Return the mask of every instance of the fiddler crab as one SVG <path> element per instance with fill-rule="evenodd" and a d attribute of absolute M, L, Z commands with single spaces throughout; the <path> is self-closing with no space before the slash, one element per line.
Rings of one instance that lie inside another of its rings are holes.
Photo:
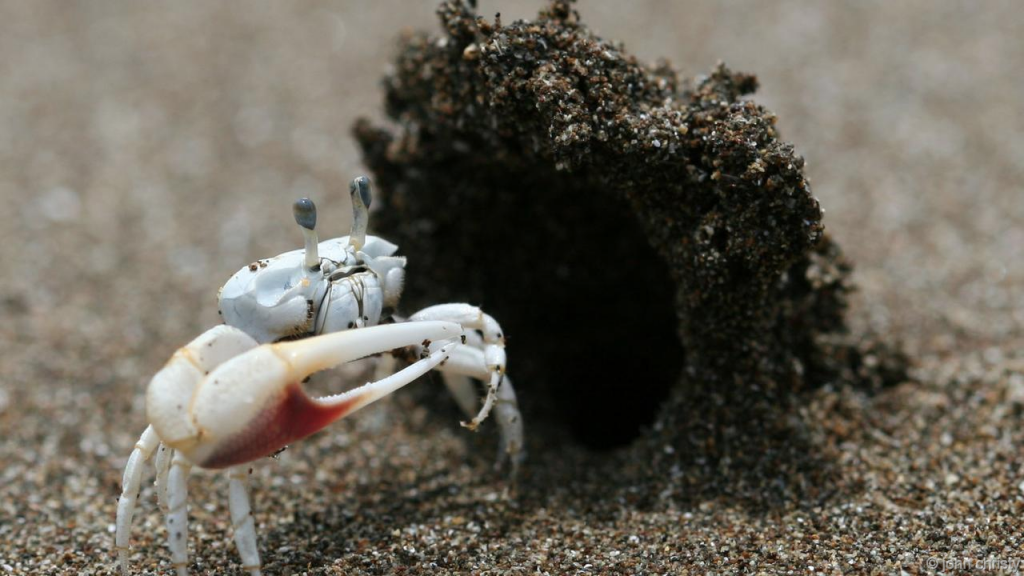
<path fill-rule="evenodd" d="M 315 205 L 306 197 L 294 203 L 294 216 L 304 235 L 305 247 L 242 267 L 219 291 L 219 308 L 225 323 L 210 329 L 177 351 L 150 382 L 145 396 L 148 425 L 127 461 L 117 510 L 115 544 L 122 573 L 128 574 L 129 536 L 144 464 L 155 454 L 156 493 L 165 518 L 172 565 L 180 576 L 187 574 L 187 479 L 192 467 L 228 470 L 229 506 L 235 541 L 244 570 L 260 575 L 261 565 L 247 488 L 248 463 L 276 452 L 408 384 L 432 369 L 438 370 L 457 403 L 471 419 L 461 424 L 473 431 L 493 410 L 500 433 L 499 459 L 508 459 L 514 472 L 523 459 L 523 427 L 514 390 L 505 373 L 504 337 L 498 321 L 470 304 L 444 304 L 428 307 L 403 320 L 393 315 L 403 288 L 406 258 L 394 255 L 398 246 L 366 233 L 371 196 L 369 179 L 360 176 L 350 184 L 354 218 L 350 236 L 318 242 Z M 374 381 L 335 396 L 310 397 L 301 384 L 312 374 L 365 357 L 411 351 L 418 360 L 393 374 L 394 358 L 383 356 Z M 473 379 L 487 384 L 482 407 Z"/>

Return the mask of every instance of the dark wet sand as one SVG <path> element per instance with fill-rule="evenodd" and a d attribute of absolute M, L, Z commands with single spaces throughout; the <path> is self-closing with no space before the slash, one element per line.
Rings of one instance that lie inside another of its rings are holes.
<path fill-rule="evenodd" d="M 910 381 L 878 393 L 836 384 L 807 393 L 785 417 L 804 443 L 763 457 L 753 474 L 723 473 L 714 486 L 681 470 L 670 491 L 652 492 L 642 479 L 647 467 L 616 452 L 589 452 L 565 438 L 536 434 L 528 439 L 531 456 L 514 501 L 503 500 L 503 477 L 491 472 L 494 436 L 471 437 L 457 426 L 455 411 L 427 410 L 406 392 L 254 467 L 252 491 L 267 574 L 434 573 L 855 573 L 1000 572 L 1023 560 L 1024 460 L 1020 454 L 1024 405 L 1024 189 L 1024 80 L 1024 21 L 1014 3 L 924 2 L 825 5 L 793 1 L 729 7 L 708 1 L 687 4 L 590 2 L 579 7 L 591 27 L 645 59 L 667 56 L 684 76 L 707 73 L 718 58 L 761 79 L 757 99 L 776 113 L 783 138 L 796 144 L 826 214 L 824 223 L 856 265 L 850 324 L 900 341 L 917 362 Z M 391 2 L 368 7 L 267 4 L 86 5 L 7 3 L 0 10 L 0 236 L 0 574 L 106 574 L 113 569 L 113 519 L 124 462 L 144 424 L 143 389 L 173 350 L 217 321 L 215 290 L 238 266 L 300 245 L 288 206 L 297 195 L 317 200 L 324 235 L 347 231 L 346 181 L 363 170 L 349 131 L 357 115 L 381 116 L 379 80 L 402 27 L 436 30 L 432 2 Z M 225 476 L 198 472 L 190 483 L 193 572 L 236 573 L 239 569 L 229 531 Z M 161 519 L 149 487 L 135 523 L 133 565 L 147 573 L 168 571 Z M 539 5 L 500 6 L 504 19 L 530 16 Z M 482 2 L 482 15 L 499 10 L 497 2 Z"/>

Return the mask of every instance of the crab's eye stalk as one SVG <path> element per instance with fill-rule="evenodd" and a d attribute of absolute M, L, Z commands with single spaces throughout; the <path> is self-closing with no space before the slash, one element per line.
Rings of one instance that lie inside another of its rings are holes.
<path fill-rule="evenodd" d="M 363 205 L 368 209 L 370 208 L 372 201 L 372 196 L 369 179 L 365 176 L 360 176 L 353 180 L 350 186 L 350 190 L 353 195 L 358 194 Z"/>
<path fill-rule="evenodd" d="M 354 216 L 353 221 L 349 244 L 354 247 L 357 251 L 361 249 L 365 243 L 368 220 L 368 211 L 372 201 L 372 197 L 369 178 L 362 176 L 354 179 L 350 185 L 350 190 Z"/>
<path fill-rule="evenodd" d="M 296 223 L 301 227 L 304 236 L 305 244 L 304 258 L 305 266 L 313 271 L 319 268 L 318 237 L 315 228 L 317 217 L 315 204 L 308 198 L 301 198 L 294 203 L 293 208 L 293 212 Z"/>

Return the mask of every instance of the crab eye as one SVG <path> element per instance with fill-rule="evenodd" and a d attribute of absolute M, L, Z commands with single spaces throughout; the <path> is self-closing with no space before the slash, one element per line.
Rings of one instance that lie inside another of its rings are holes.
<path fill-rule="evenodd" d="M 371 207 L 372 197 L 369 178 L 362 176 L 354 179 L 350 185 L 350 190 L 353 196 L 353 198 L 358 191 L 358 193 L 363 205 L 367 208 Z"/>
<path fill-rule="evenodd" d="M 302 229 L 305 242 L 304 261 L 306 267 L 311 270 L 319 270 L 318 239 L 315 229 L 317 217 L 315 204 L 308 198 L 302 198 L 293 203 L 293 214 L 296 222 Z"/>
<path fill-rule="evenodd" d="M 296 223 L 308 230 L 314 230 L 316 225 L 317 217 L 315 204 L 308 198 L 302 198 L 293 203 L 293 212 Z"/>

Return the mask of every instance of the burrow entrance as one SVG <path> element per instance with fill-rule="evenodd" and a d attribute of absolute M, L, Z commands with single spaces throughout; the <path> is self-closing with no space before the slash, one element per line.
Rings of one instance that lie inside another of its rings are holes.
<path fill-rule="evenodd" d="M 591 448 L 609 448 L 627 444 L 653 421 L 659 406 L 678 379 L 685 359 L 678 337 L 673 284 L 667 267 L 649 244 L 625 199 L 577 174 L 569 175 L 545 168 L 514 170 L 490 163 L 469 166 L 467 161 L 446 171 L 434 166 L 429 172 L 459 174 L 435 183 L 422 172 L 409 170 L 400 175 L 381 172 L 378 177 L 385 189 L 395 186 L 374 219 L 381 234 L 397 242 L 409 260 L 407 284 L 402 308 L 408 312 L 433 303 L 464 301 L 479 304 L 500 321 L 508 338 L 509 370 L 530 427 L 541 422 L 567 428 L 576 440 Z"/>

